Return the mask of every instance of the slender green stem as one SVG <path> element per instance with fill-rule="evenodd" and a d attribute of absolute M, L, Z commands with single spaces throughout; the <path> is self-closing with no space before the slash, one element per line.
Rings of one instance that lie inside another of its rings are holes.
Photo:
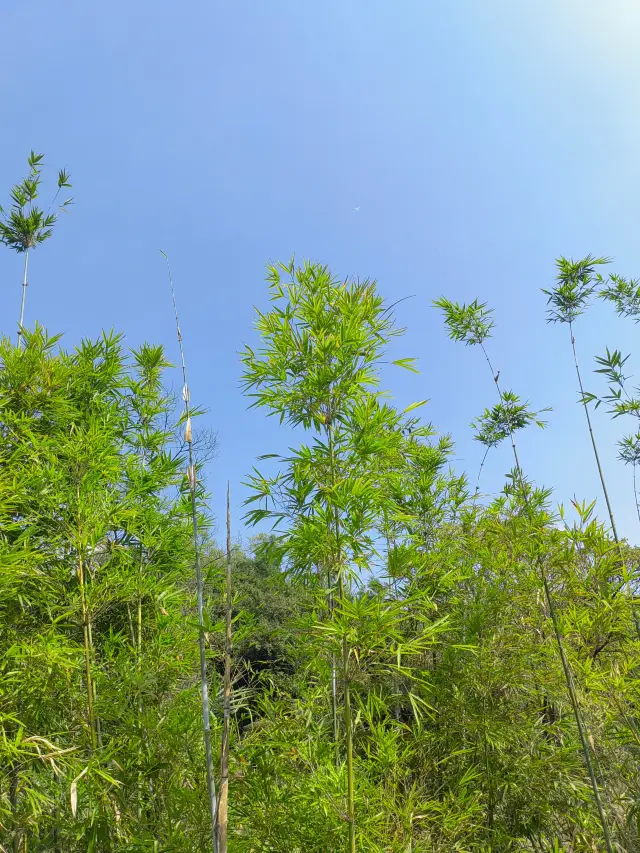
<path fill-rule="evenodd" d="M 387 552 L 388 593 L 390 597 L 397 602 L 399 599 L 397 581 L 391 574 L 391 540 L 389 534 L 389 528 L 387 516 L 385 512 L 384 519 L 384 523 Z M 398 723 L 400 720 L 400 705 L 399 701 L 400 691 L 400 686 L 397 672 L 394 672 L 393 679 L 393 687 L 395 695 L 395 699 L 393 709 L 394 718 Z M 396 548 L 394 540 L 394 550 Z"/>
<path fill-rule="evenodd" d="M 11 761 L 10 770 L 9 799 L 12 817 L 12 853 L 19 853 L 21 838 L 22 834 L 18 816 L 18 801 L 19 779 L 19 765 L 17 760 Z"/>
<path fill-rule="evenodd" d="M 587 403 L 584 396 L 584 391 L 578 362 L 574 336 L 571 321 L 569 327 L 575 368 L 578 380 L 581 398 L 587 422 L 594 455 L 605 500 L 609 516 L 613 537 L 619 552 L 620 564 L 624 566 L 624 559 L 611 504 L 592 426 Z M 631 607 L 637 636 L 640 638 L 640 617 L 634 604 Z M 635 465 L 634 467 L 634 493 L 636 501 L 636 508 L 640 517 L 640 512 L 638 508 L 637 493 L 635 487 Z"/>
<path fill-rule="evenodd" d="M 605 500 L 609 516 L 611 527 L 615 542 L 619 545 L 619 539 L 612 508 L 600 459 L 593 429 L 587 403 L 584 396 L 584 390 L 577 355 L 574 335 L 571 322 L 569 322 L 569 327 L 574 363 L 579 385 L 580 393 L 590 436 L 593 451 Z"/>
<path fill-rule="evenodd" d="M 94 694 L 91 663 L 92 650 L 91 649 L 91 639 L 85 589 L 84 567 L 82 557 L 80 551 L 78 551 L 77 564 L 77 572 L 80 591 L 83 630 L 85 671 L 88 721 L 90 732 L 91 749 L 94 751 L 97 747 L 97 740 L 94 710 Z"/>
<path fill-rule="evenodd" d="M 599 788 L 591 759 L 590 752 L 575 687 L 572 670 L 566 656 L 558 619 L 542 560 L 540 560 L 540 565 L 546 598 L 557 641 L 559 651 L 574 714 L 585 760 L 604 836 L 607 853 L 615 853 L 610 837 L 607 822 L 599 792 Z"/>
<path fill-rule="evenodd" d="M 597 780 L 593 768 L 588 742 L 585 733 L 585 724 L 582 717 L 574 682 L 571 668 L 567 658 L 554 604 L 547 578 L 543 560 L 538 554 L 536 560 L 542 581 L 548 608 L 552 621 L 557 644 L 562 663 L 564 673 L 571 704 L 578 728 L 582 750 L 601 824 L 606 847 L 607 853 L 614 853 L 610 838 L 608 826 L 601 799 Z M 510 428 L 509 432 L 516 466 L 517 475 L 522 485 L 522 498 L 529 513 L 531 508 L 528 495 L 525 488 L 513 433 Z M 495 372 L 485 348 L 481 343 L 484 355 L 489 367 L 501 401 L 503 398 L 499 383 L 499 374 Z"/>
<path fill-rule="evenodd" d="M 499 371 L 497 374 L 489 357 L 484 344 L 480 343 L 481 348 L 490 370 L 501 404 L 504 400 L 499 381 Z M 514 438 L 513 431 L 509 428 L 509 435 L 516 466 L 517 475 L 521 481 L 522 478 L 522 471 L 519 460 L 516 446 Z"/>
<path fill-rule="evenodd" d="M 93 624 L 90 609 L 88 615 L 88 626 L 89 646 L 91 650 L 91 654 L 92 660 L 94 654 L 93 631 Z M 101 749 L 103 744 L 102 739 L 101 717 L 96 713 L 95 719 L 96 734 L 98 745 Z M 93 683 L 93 697 L 94 709 L 97 704 L 97 686 L 94 678 Z"/>
<path fill-rule="evenodd" d="M 231 666 L 232 644 L 232 587 L 231 564 L 232 558 L 231 543 L 230 485 L 228 482 L 227 493 L 226 520 L 227 524 L 225 589 L 226 593 L 225 667 L 224 678 L 224 704 L 223 731 L 221 749 L 221 774 L 220 791 L 218 805 L 218 833 L 219 853 L 227 853 L 229 780 L 230 715 L 231 711 Z"/>
<path fill-rule="evenodd" d="M 137 613 L 137 632 L 136 655 L 137 677 L 137 703 L 138 725 L 138 789 L 137 794 L 138 798 L 137 809 L 138 820 L 141 821 L 142 809 L 141 793 L 142 791 L 142 749 L 143 727 L 143 705 L 141 684 L 142 678 L 142 586 L 143 556 L 142 543 L 140 543 L 140 557 L 138 567 Z"/>
<path fill-rule="evenodd" d="M 24 316 L 26 297 L 26 290 L 28 285 L 27 278 L 29 254 L 28 247 L 25 251 L 25 261 L 24 265 L 22 289 L 20 319 L 18 329 L 18 335 L 17 340 L 18 348 L 22 347 L 22 329 L 24 320 Z"/>
<path fill-rule="evenodd" d="M 216 824 L 217 820 L 217 800 L 213 764 L 210 723 L 209 691 L 208 686 L 204 621 L 203 582 L 200 555 L 196 493 L 196 474 L 194 462 L 192 441 L 188 440 L 189 479 L 191 502 L 191 509 L 195 562 L 199 635 L 200 680 L 207 781 L 213 852 L 218 853 Z M 185 415 L 188 424 L 190 419 L 190 395 L 188 387 L 184 351 L 170 266 L 166 254 L 162 252 L 166 262 L 173 303 L 177 337 L 180 351 L 183 380 L 183 392 Z"/>
<path fill-rule="evenodd" d="M 355 796 L 352 719 L 350 687 L 348 638 L 345 632 L 342 638 L 342 670 L 344 701 L 344 715 L 347 769 L 347 817 L 349 825 L 349 853 L 356 853 Z M 338 594 L 340 605 L 343 606 L 346 600 L 340 540 L 340 520 L 337 506 L 334 505 L 334 517 L 336 544 L 336 568 L 338 584 Z M 334 439 L 331 419 L 331 414 L 327 414 L 327 431 L 330 465 L 331 486 L 335 488 L 336 480 Z"/>
<path fill-rule="evenodd" d="M 332 712 L 332 721 L 333 737 L 336 748 L 336 762 L 340 761 L 337 748 L 339 739 L 338 717 L 337 682 L 336 662 L 335 657 L 332 652 L 331 665 L 331 690 Z M 330 569 L 327 569 L 328 605 L 328 611 L 329 619 L 333 618 L 334 605 L 333 586 L 333 582 Z"/>
<path fill-rule="evenodd" d="M 352 720 L 350 687 L 349 666 L 349 654 L 348 639 L 345 632 L 342 639 L 342 662 L 344 686 L 344 717 L 346 737 L 347 767 L 347 795 L 349 830 L 349 853 L 356 853 L 355 798 L 353 751 Z M 341 603 L 345 601 L 345 593 L 342 573 L 340 573 L 338 581 L 339 594 Z"/>
<path fill-rule="evenodd" d="M 481 477 L 482 472 L 485 464 L 488 453 L 491 448 L 487 447 L 483 456 L 479 470 L 477 478 L 473 501 L 475 505 L 479 492 L 479 485 Z"/>

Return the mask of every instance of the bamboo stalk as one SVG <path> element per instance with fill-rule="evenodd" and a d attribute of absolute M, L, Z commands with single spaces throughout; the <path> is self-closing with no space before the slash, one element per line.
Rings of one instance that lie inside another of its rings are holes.
<path fill-rule="evenodd" d="M 331 664 L 331 691 L 332 713 L 332 725 L 334 744 L 336 747 L 336 763 L 340 762 L 337 748 L 339 738 L 338 715 L 337 682 L 337 672 L 335 656 L 332 651 Z M 334 605 L 334 597 L 333 595 L 331 571 L 327 568 L 328 604 L 328 613 L 330 621 L 333 617 Z"/>
<path fill-rule="evenodd" d="M 599 792 L 599 788 L 591 760 L 590 752 L 585 731 L 585 725 L 580 710 L 571 668 L 566 656 L 558 622 L 555 607 L 542 561 L 540 561 L 540 565 L 547 602 L 555 633 L 567 684 L 570 695 L 572 707 L 578 730 L 582 748 L 603 832 L 607 853 L 615 853 L 610 837 L 607 822 Z"/>
<path fill-rule="evenodd" d="M 596 464 L 608 512 L 613 535 L 617 545 L 620 544 L 612 508 L 600 459 L 589 413 L 587 403 L 584 397 L 584 390 L 579 367 L 573 331 L 571 322 L 569 322 L 569 327 L 574 363 L 579 385 L 581 398 L 586 418 Z"/>
<path fill-rule="evenodd" d="M 477 498 L 479 494 L 479 485 L 482 473 L 490 448 L 491 447 L 487 447 L 483 456 L 482 459 L 477 478 L 473 502 L 475 506 Z"/>
<path fill-rule="evenodd" d="M 342 636 L 342 672 L 344 699 L 344 716 L 347 770 L 347 816 L 349 827 L 349 853 L 356 853 L 355 793 L 353 753 L 353 741 L 349 665 L 349 656 L 348 639 L 346 633 Z M 340 536 L 340 522 L 337 507 L 334 507 L 334 518 L 336 542 L 336 556 L 339 604 L 344 606 L 345 600 L 345 590 L 343 573 L 341 563 Z M 328 415 L 326 428 L 327 432 L 332 486 L 335 486 L 336 475 L 335 470 L 335 457 L 332 424 Z"/>
<path fill-rule="evenodd" d="M 603 833 L 607 853 L 614 853 L 610 837 L 607 820 L 604 811 L 600 795 L 599 787 L 593 767 L 587 737 L 585 732 L 586 728 L 582 715 L 576 691 L 572 670 L 565 651 L 563 638 L 561 633 L 556 611 L 542 558 L 537 554 L 536 561 L 540 574 L 561 660 L 573 713 L 577 724 L 581 746 L 595 801 Z M 522 494 L 526 509 L 530 510 L 529 498 L 525 489 L 521 468 L 512 429 L 508 429 L 515 460 L 518 479 L 522 487 Z M 496 373 L 484 346 L 480 344 L 493 378 L 501 401 L 503 397 L 499 382 L 499 373 Z"/>
<path fill-rule="evenodd" d="M 342 659 L 344 699 L 344 718 L 346 738 L 347 766 L 347 798 L 349 830 L 349 847 L 350 853 L 356 853 L 354 769 L 353 756 L 353 742 L 349 666 L 349 652 L 347 635 L 344 634 L 342 640 Z M 339 595 L 341 603 L 346 599 L 342 574 L 340 572 L 338 581 Z"/>
<path fill-rule="evenodd" d="M 21 348 L 22 344 L 22 328 L 24 319 L 24 315 L 26 298 L 26 289 L 28 285 L 27 278 L 29 254 L 28 247 L 25 251 L 25 261 L 23 275 L 21 306 L 20 316 L 17 340 L 18 348 Z"/>
<path fill-rule="evenodd" d="M 92 620 L 90 610 L 88 613 L 88 627 L 89 645 L 93 659 L 94 648 L 92 629 Z M 100 716 L 96 714 L 95 719 L 97 741 L 100 748 L 102 748 L 102 733 Z M 93 694 L 94 708 L 97 703 L 97 687 L 94 679 L 93 682 Z"/>
<path fill-rule="evenodd" d="M 12 853 L 19 853 L 21 838 L 21 829 L 18 820 L 17 814 L 18 798 L 19 776 L 19 763 L 15 760 L 11 762 L 10 772 L 9 798 L 12 817 Z"/>
<path fill-rule="evenodd" d="M 137 704 L 138 726 L 138 769 L 137 812 L 138 820 L 141 821 L 142 811 L 142 800 L 141 796 L 142 786 L 142 765 L 143 713 L 143 704 L 141 687 L 142 671 L 142 595 L 141 587 L 142 585 L 143 555 L 142 543 L 140 543 L 140 558 L 138 568 L 137 613 L 137 631 L 136 654 L 137 684 Z"/>
<path fill-rule="evenodd" d="M 94 692 L 91 665 L 92 650 L 91 649 L 91 637 L 86 599 L 85 588 L 84 569 L 82 557 L 80 551 L 78 551 L 77 562 L 77 571 L 80 590 L 82 619 L 83 627 L 85 672 L 87 700 L 87 710 L 90 733 L 91 747 L 93 752 L 97 747 L 97 735 L 94 711 Z"/>
<path fill-rule="evenodd" d="M 621 566 L 624 567 L 624 559 L 620 540 L 618 534 L 604 474 L 599 455 L 587 403 L 584 396 L 584 391 L 578 361 L 573 331 L 571 321 L 569 326 L 575 370 L 577 375 L 581 398 L 586 418 L 595 459 L 609 517 L 614 540 L 618 550 Z M 640 640 L 640 619 L 636 607 L 632 603 L 631 607 L 637 636 Z M 635 477 L 635 464 L 634 466 L 634 493 L 637 511 L 639 516 Z"/>
<path fill-rule="evenodd" d="M 221 777 L 218 816 L 218 829 L 219 853 L 227 853 L 229 780 L 230 715 L 231 709 L 231 669 L 232 635 L 231 539 L 230 487 L 228 482 L 227 491 L 227 503 L 226 574 L 225 579 L 226 601 L 225 665 L 224 680 L 224 704 L 223 731 L 221 749 Z"/>
<path fill-rule="evenodd" d="M 218 853 L 216 825 L 217 811 L 217 800 L 213 767 L 213 758 L 211 742 L 209 692 L 207 676 L 204 619 L 203 583 L 200 556 L 196 496 L 196 476 L 193 453 L 192 441 L 188 440 L 188 456 L 189 462 L 188 475 L 191 498 L 191 510 L 195 559 L 199 637 L 200 677 L 204 741 L 206 758 L 206 771 L 213 851 Z M 190 396 L 187 381 L 187 375 L 183 344 L 171 271 L 167 255 L 160 250 L 166 262 L 173 303 L 177 337 L 180 351 L 183 380 L 183 395 L 186 423 L 190 424 Z"/>

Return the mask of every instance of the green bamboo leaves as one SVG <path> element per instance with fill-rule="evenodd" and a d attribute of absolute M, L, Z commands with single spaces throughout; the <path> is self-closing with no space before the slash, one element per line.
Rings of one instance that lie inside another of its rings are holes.
<path fill-rule="evenodd" d="M 596 267 L 610 263 L 612 259 L 605 257 L 596 257 L 589 255 L 577 262 L 560 256 L 556 261 L 557 275 L 557 284 L 552 290 L 542 289 L 543 293 L 548 297 L 548 321 L 572 324 L 586 309 L 592 296 L 604 282 L 602 274 L 596 272 Z"/>
<path fill-rule="evenodd" d="M 333 418 L 352 398 L 377 385 L 378 379 L 375 367 L 388 340 L 401 332 L 395 329 L 388 309 L 370 281 L 356 282 L 337 282 L 326 267 L 306 263 L 298 269 L 292 262 L 268 267 L 268 280 L 272 308 L 268 313 L 257 311 L 256 327 L 263 340 L 263 347 L 256 353 L 248 346 L 241 357 L 245 368 L 243 379 L 245 390 L 255 406 L 266 407 L 291 424 L 319 430 L 333 422 Z M 280 273 L 284 273 L 289 277 L 283 281 Z"/>
<path fill-rule="evenodd" d="M 256 352 L 248 346 L 242 355 L 244 388 L 255 406 L 263 407 L 293 426 L 301 426 L 314 434 L 311 445 L 303 445 L 282 461 L 285 467 L 279 474 L 268 478 L 256 472 L 249 482 L 254 492 L 248 503 L 260 505 L 247 514 L 253 523 L 269 518 L 287 527 L 278 540 L 294 574 L 326 583 L 329 622 L 321 628 L 332 639 L 331 672 L 339 659 L 343 723 L 339 727 L 335 707 L 340 698 L 332 675 L 333 731 L 340 739 L 338 758 L 346 761 L 348 850 L 355 853 L 357 841 L 353 690 L 362 661 L 355 647 L 354 623 L 365 622 L 364 608 L 377 605 L 360 596 L 361 576 L 375 560 L 377 527 L 381 518 L 395 511 L 390 488 L 382 485 L 404 440 L 401 428 L 412 429 L 418 425 L 383 403 L 379 383 L 379 367 L 391 339 L 401 333 L 372 282 L 338 281 L 326 267 L 309 263 L 296 267 L 293 262 L 269 267 L 268 279 L 272 305 L 270 312 L 258 312 L 257 326 L 263 346 Z M 390 648 L 391 636 L 380 640 L 382 648 Z M 400 666 L 402 652 L 398 649 L 396 666 Z M 400 360 L 400 366 L 411 366 L 411 362 Z"/>
<path fill-rule="evenodd" d="M 500 382 L 500 371 L 495 369 L 484 343 L 490 338 L 495 325 L 493 318 L 493 309 L 487 308 L 487 303 L 480 303 L 477 299 L 468 304 L 461 304 L 442 297 L 432 304 L 443 312 L 445 325 L 451 339 L 464 343 L 468 346 L 479 346 L 491 373 L 499 398 L 499 403 L 487 410 L 471 425 L 475 432 L 474 438 L 484 445 L 486 449 L 480 468 L 476 490 L 477 495 L 481 475 L 488 451 L 498 446 L 504 439 L 509 438 L 512 448 L 516 465 L 514 477 L 514 483 L 524 489 L 523 478 L 514 437 L 516 432 L 532 424 L 544 428 L 546 422 L 540 419 L 538 415 L 551 410 L 547 408 L 536 412 L 529 409 L 529 403 L 522 403 L 517 395 L 510 391 L 503 391 Z"/>
<path fill-rule="evenodd" d="M 32 150 L 28 158 L 29 172 L 23 180 L 13 187 L 11 194 L 11 205 L 7 212 L 0 206 L 0 242 L 16 252 L 25 256 L 20 317 L 18 327 L 18 344 L 21 340 L 26 295 L 29 252 L 51 237 L 60 212 L 66 212 L 73 199 L 69 197 L 52 211 L 57 202 L 60 191 L 65 188 L 70 188 L 69 175 L 64 169 L 59 171 L 57 181 L 57 190 L 47 210 L 38 206 L 36 202 L 40 195 L 41 174 L 44 158 L 44 154 L 37 154 Z"/>
<path fill-rule="evenodd" d="M 197 793 L 205 757 L 196 739 L 192 768 L 175 759 L 198 714 L 191 678 L 197 667 L 197 632 L 190 626 L 192 553 L 185 520 L 184 455 L 173 447 L 171 399 L 162 386 L 167 362 L 161 347 L 146 345 L 127 355 L 117 334 L 82 342 L 71 354 L 59 349 L 59 340 L 38 327 L 25 331 L 22 349 L 3 339 L 0 343 L 0 427 L 3 437 L 0 458 L 1 527 L 0 542 L 0 677 L 3 695 L 0 711 L 0 823 L 20 849 L 61 851 L 137 845 L 152 850 L 154 841 L 176 846 L 183 843 L 170 813 L 177 790 L 185 812 L 200 816 L 204 799 Z M 12 498 L 6 501 L 4 477 L 10 469 Z M 185 779 L 194 795 L 184 797 Z"/>
<path fill-rule="evenodd" d="M 39 197 L 44 155 L 31 151 L 28 160 L 29 171 L 27 176 L 11 190 L 11 206 L 6 213 L 0 206 L 0 241 L 16 252 L 23 253 L 35 248 L 51 237 L 60 211 L 66 211 L 73 200 L 69 197 L 52 212 L 62 188 L 71 188 L 68 172 L 60 170 L 57 179 L 57 190 L 47 210 L 36 205 L 36 201 Z"/>
<path fill-rule="evenodd" d="M 610 274 L 608 284 L 602 287 L 599 292 L 599 297 L 613 305 L 618 315 L 624 318 L 632 318 L 636 323 L 640 318 L 640 279 L 628 279 L 617 274 Z"/>
<path fill-rule="evenodd" d="M 441 309 L 444 315 L 446 328 L 452 340 L 464 343 L 469 346 L 476 345 L 482 345 L 490 336 L 495 324 L 492 317 L 493 309 L 487 308 L 487 303 L 480 303 L 477 299 L 468 304 L 453 302 L 443 296 L 439 299 L 434 301 L 434 307 Z"/>
<path fill-rule="evenodd" d="M 556 260 L 557 275 L 555 287 L 551 290 L 541 289 L 547 297 L 548 311 L 548 321 L 568 324 L 574 364 L 580 393 L 580 401 L 583 406 L 595 460 L 614 538 L 617 543 L 619 539 L 612 506 L 600 458 L 589 411 L 589 403 L 595 398 L 586 392 L 583 385 L 577 354 L 573 323 L 587 308 L 594 293 L 605 285 L 602 273 L 596 272 L 596 267 L 610 263 L 610 258 L 587 255 L 583 260 L 575 261 L 561 257 Z"/>
<path fill-rule="evenodd" d="M 538 416 L 551 410 L 547 408 L 536 412 L 530 410 L 528 403 L 522 403 L 517 395 L 510 391 L 503 391 L 501 395 L 501 401 L 490 409 L 486 409 L 471 426 L 475 430 L 474 438 L 488 448 L 496 447 L 504 440 L 518 431 L 532 425 L 544 428 L 547 423 Z"/>
<path fill-rule="evenodd" d="M 515 461 L 515 470 L 510 477 L 513 483 L 504 490 L 508 494 L 513 494 L 531 522 L 544 507 L 543 493 L 536 494 L 525 480 L 516 448 L 515 432 L 532 423 L 545 424 L 510 392 L 507 398 L 500 385 L 500 371 L 496 372 L 483 343 L 490 335 L 493 324 L 485 305 L 475 301 L 469 305 L 460 305 L 443 298 L 433 304 L 444 312 L 446 326 L 452 339 L 481 347 L 500 399 L 500 406 L 488 411 L 479 419 L 476 436 L 488 449 L 509 436 Z M 586 767 L 589 777 L 607 851 L 613 853 L 607 817 L 602 802 L 589 746 L 589 735 L 580 706 L 573 672 L 566 652 L 565 643 L 548 576 L 548 572 L 539 546 L 536 542 L 532 556 L 537 567 L 553 628 Z M 589 294 L 588 286 L 593 265 L 600 262 L 589 258 L 572 277 L 572 269 L 561 269 L 561 284 L 556 294 L 551 296 L 555 312 L 559 318 L 567 317 L 569 323 L 581 310 L 582 304 Z"/>
<path fill-rule="evenodd" d="M 160 250 L 166 262 L 174 312 L 177 340 L 180 352 L 183 384 L 183 394 L 185 429 L 184 439 L 187 446 L 188 459 L 187 478 L 189 483 L 191 518 L 195 564 L 195 573 L 199 635 L 198 639 L 200 674 L 200 690 L 202 707 L 203 737 L 205 748 L 206 772 L 212 848 L 213 853 L 218 853 L 219 836 L 218 829 L 218 803 L 213 766 L 213 757 L 211 735 L 209 690 L 206 655 L 205 634 L 204 587 L 200 554 L 199 526 L 196 491 L 197 477 L 196 466 L 193 451 L 193 438 L 191 422 L 192 412 L 183 343 L 171 270 L 167 255 Z"/>

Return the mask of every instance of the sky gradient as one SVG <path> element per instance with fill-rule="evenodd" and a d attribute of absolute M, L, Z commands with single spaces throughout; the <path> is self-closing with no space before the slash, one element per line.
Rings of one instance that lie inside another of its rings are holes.
<path fill-rule="evenodd" d="M 429 397 L 425 417 L 456 441 L 455 465 L 475 481 L 483 450 L 472 438 L 469 422 L 495 401 L 491 377 L 477 352 L 449 341 L 431 301 L 443 294 L 454 300 L 487 300 L 497 311 L 491 352 L 504 384 L 539 408 L 553 406 L 547 431 L 529 431 L 519 442 L 523 467 L 537 482 L 554 488 L 555 501 L 597 497 L 600 513 L 604 507 L 575 383 L 567 329 L 546 324 L 543 288 L 553 283 L 555 256 L 611 255 L 620 274 L 640 276 L 638 237 L 640 13 L 634 0 L 458 0 L 449 4 L 417 0 L 255 0 L 251 2 L 82 2 L 5 4 L 0 35 L 3 132 L 0 136 L 0 198 L 22 176 L 29 148 L 45 152 L 52 180 L 60 165 L 71 171 L 75 204 L 50 241 L 32 255 L 26 321 L 64 332 L 67 347 L 111 327 L 125 333 L 128 345 L 161 341 L 178 364 L 171 303 L 159 247 L 170 256 L 179 301 L 193 403 L 208 406 L 207 423 L 218 431 L 221 454 L 208 470 L 213 510 L 221 518 L 226 480 L 231 479 L 236 534 L 246 491 L 241 484 L 259 454 L 285 450 L 292 436 L 259 411 L 249 411 L 240 391 L 238 351 L 255 340 L 252 305 L 267 305 L 264 266 L 270 260 L 310 258 L 328 264 L 336 274 L 375 278 L 389 302 L 412 296 L 397 307 L 397 318 L 408 334 L 393 345 L 393 358 L 417 356 L 422 375 L 395 370 L 384 375 L 398 405 Z M 602 390 L 591 360 L 607 346 L 633 352 L 629 372 L 640 371 L 639 328 L 598 304 L 575 327 L 587 389 Z M 616 461 L 616 440 L 634 425 L 610 421 L 601 407 L 593 416 L 621 533 L 640 540 L 629 470 Z M 21 259 L 4 249 L 0 254 L 0 332 L 14 336 L 20 301 Z M 490 493 L 500 489 L 511 462 L 507 445 L 489 454 L 482 485 Z"/>

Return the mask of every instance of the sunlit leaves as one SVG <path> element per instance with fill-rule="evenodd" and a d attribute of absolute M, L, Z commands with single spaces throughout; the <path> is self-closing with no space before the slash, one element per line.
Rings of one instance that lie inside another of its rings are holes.
<path fill-rule="evenodd" d="M 39 197 L 43 156 L 32 151 L 28 158 L 29 174 L 10 191 L 11 206 L 7 212 L 0 208 L 0 241 L 18 253 L 22 253 L 34 248 L 49 238 L 57 221 L 57 216 L 60 211 L 65 211 L 72 202 L 70 198 L 65 200 L 54 212 L 50 212 L 56 203 L 61 188 L 70 188 L 69 175 L 64 169 L 59 172 L 57 182 L 57 190 L 48 209 L 38 207 L 34 202 Z"/>
<path fill-rule="evenodd" d="M 547 296 L 548 312 L 548 322 L 556 322 L 571 323 L 587 309 L 590 299 L 598 286 L 602 284 L 604 280 L 601 274 L 596 272 L 596 267 L 610 263 L 610 258 L 588 255 L 583 259 L 576 261 L 561 257 L 556 260 L 557 275 L 555 288 L 541 291 Z"/>
<path fill-rule="evenodd" d="M 30 841 L 41 840 L 43 850 L 50 849 L 55 828 L 61 849 L 91 848 L 99 828 L 104 844 L 170 836 L 157 821 L 165 801 L 180 793 L 191 763 L 163 762 L 160 757 L 179 754 L 187 727 L 198 724 L 197 698 L 191 688 L 197 633 L 185 617 L 191 611 L 189 534 L 182 491 L 184 460 L 172 444 L 172 403 L 162 386 L 162 374 L 167 362 L 161 348 L 143 345 L 128 360 L 119 335 L 104 333 L 97 341 L 83 340 L 72 353 L 58 349 L 59 340 L 38 327 L 24 333 L 24 348 L 0 341 L 0 497 L 8 475 L 13 499 L 0 501 L 0 677 L 4 689 L 0 721 L 0 790 L 4 791 L 13 758 L 18 762 L 18 795 L 15 807 L 0 795 L 0 823 L 11 828 L 16 819 Z M 100 721 L 97 743 L 93 745 L 87 716 L 86 649 L 93 683 L 94 716 Z M 150 775 L 160 798 L 153 797 L 146 779 Z M 200 774 L 199 740 L 196 736 L 196 773 Z M 79 583 L 81 559 L 84 578 L 84 605 Z M 189 798 L 177 796 L 186 809 Z M 144 815 L 138 810 L 143 796 Z"/>
<path fill-rule="evenodd" d="M 486 339 L 490 337 L 494 326 L 494 322 L 492 317 L 493 309 L 487 308 L 487 303 L 480 303 L 477 299 L 468 304 L 453 302 L 443 296 L 439 299 L 434 301 L 434 307 L 441 309 L 444 315 L 446 327 L 450 336 L 453 340 L 463 342 L 467 345 L 482 345 Z"/>
<path fill-rule="evenodd" d="M 607 286 L 603 286 L 598 295 L 603 299 L 613 304 L 617 313 L 621 316 L 627 318 L 634 318 L 637 323 L 640 318 L 640 280 L 636 279 L 627 279 L 622 276 L 615 274 L 611 274 L 609 278 Z"/>
<path fill-rule="evenodd" d="M 488 448 L 497 447 L 505 438 L 513 436 L 514 433 L 531 425 L 535 425 L 541 428 L 546 427 L 546 422 L 540 419 L 541 414 L 551 410 L 547 408 L 539 411 L 531 411 L 527 402 L 523 403 L 517 395 L 510 391 L 504 391 L 501 396 L 501 402 L 486 410 L 471 426 L 475 431 L 474 438 Z"/>

